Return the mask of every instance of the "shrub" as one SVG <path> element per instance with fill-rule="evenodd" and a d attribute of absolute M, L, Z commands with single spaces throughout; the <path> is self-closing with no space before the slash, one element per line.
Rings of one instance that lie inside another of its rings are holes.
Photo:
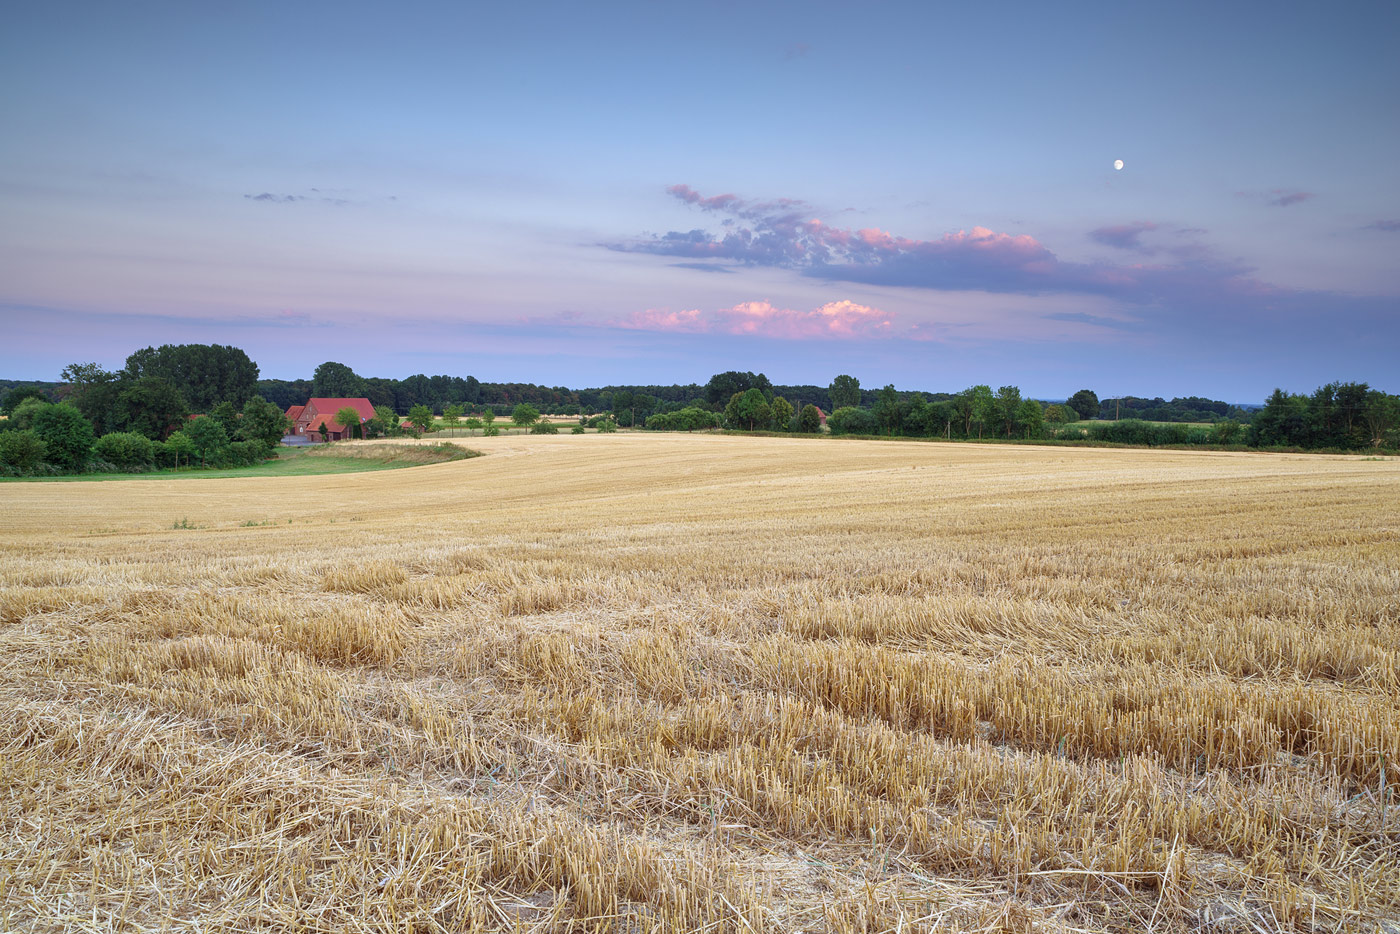
<path fill-rule="evenodd" d="M 1213 435 L 1211 429 L 1200 427 L 1192 427 L 1186 433 L 1186 439 L 1185 443 L 1193 445 L 1204 445 L 1213 443 Z"/>
<path fill-rule="evenodd" d="M 558 427 L 552 423 L 541 421 L 534 424 L 530 430 L 530 434 L 559 434 Z"/>
<path fill-rule="evenodd" d="M 45 459 L 55 466 L 65 470 L 77 471 L 85 467 L 95 442 L 92 424 L 75 408 L 64 404 L 45 406 L 34 413 L 32 425 L 33 431 L 46 444 Z"/>
<path fill-rule="evenodd" d="M 20 474 L 32 472 L 42 463 L 46 447 L 45 443 L 34 431 L 24 430 L 0 432 L 0 469 L 7 473 L 16 473 Z"/>
<path fill-rule="evenodd" d="M 157 451 L 157 462 L 162 466 L 180 467 L 189 465 L 197 450 L 189 436 L 184 431 L 177 431 L 172 433 Z"/>
<path fill-rule="evenodd" d="M 226 458 L 229 466 L 252 466 L 261 462 L 266 456 L 268 452 L 267 446 L 261 441 L 251 440 L 235 441 L 228 446 Z"/>
<path fill-rule="evenodd" d="M 1237 421 L 1227 419 L 1214 424 L 1211 430 L 1213 442 L 1220 444 L 1229 444 L 1242 442 L 1244 438 L 1242 427 Z"/>
<path fill-rule="evenodd" d="M 95 442 L 93 449 L 95 455 L 120 470 L 130 472 L 144 469 L 154 464 L 156 453 L 156 443 L 143 435 L 132 432 L 113 432 L 104 435 Z"/>
<path fill-rule="evenodd" d="M 597 426 L 597 430 L 601 433 L 613 433 L 617 431 L 616 423 L 609 419 L 604 418 L 598 421 Z"/>
<path fill-rule="evenodd" d="M 828 416 L 827 425 L 832 434 L 836 435 L 847 434 L 875 434 L 879 428 L 874 414 L 868 410 L 856 407 L 843 407 L 835 410 Z"/>
<path fill-rule="evenodd" d="M 581 425 L 575 425 L 571 430 L 571 434 L 585 434 L 585 428 Z"/>

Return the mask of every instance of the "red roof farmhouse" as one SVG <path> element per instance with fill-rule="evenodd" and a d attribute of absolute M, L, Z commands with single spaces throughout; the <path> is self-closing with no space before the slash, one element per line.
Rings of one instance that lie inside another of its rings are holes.
<path fill-rule="evenodd" d="M 342 440 L 353 436 L 346 428 L 335 421 L 336 413 L 343 408 L 351 408 L 359 412 L 361 425 L 375 416 L 373 407 L 367 398 L 312 398 L 303 406 L 291 406 L 285 414 L 293 423 L 292 434 L 306 436 L 313 441 L 327 441 Z"/>

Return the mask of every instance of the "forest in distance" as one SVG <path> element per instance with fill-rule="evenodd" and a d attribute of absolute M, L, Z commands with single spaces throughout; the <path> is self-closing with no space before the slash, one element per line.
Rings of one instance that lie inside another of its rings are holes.
<path fill-rule="evenodd" d="M 258 367 L 241 348 L 191 344 L 142 348 L 129 356 L 123 369 L 111 372 L 94 363 L 69 364 L 56 382 L 0 382 L 0 476 L 98 472 L 140 472 L 157 467 L 253 465 L 274 456 L 289 423 L 283 412 L 312 398 L 369 399 L 377 416 L 351 430 L 359 438 L 418 435 L 462 423 L 469 431 L 500 414 L 544 434 L 558 431 L 543 415 L 579 418 L 574 432 L 626 428 L 662 431 L 726 430 L 865 437 L 1281 449 L 1343 452 L 1400 450 L 1400 397 L 1359 382 L 1332 382 L 1304 395 L 1276 389 L 1262 405 L 1249 407 L 1195 396 L 1167 399 L 1126 396 L 1101 399 L 1092 389 L 1080 389 L 1064 400 L 1032 399 L 1015 386 L 975 385 L 957 392 L 900 391 L 890 384 L 874 391 L 845 373 L 825 385 L 775 385 L 762 373 L 731 371 L 715 374 L 704 385 L 618 386 L 582 390 L 526 384 L 482 382 L 473 377 L 415 375 L 402 380 L 362 377 L 347 365 L 329 360 L 316 368 L 310 380 L 260 380 Z"/>

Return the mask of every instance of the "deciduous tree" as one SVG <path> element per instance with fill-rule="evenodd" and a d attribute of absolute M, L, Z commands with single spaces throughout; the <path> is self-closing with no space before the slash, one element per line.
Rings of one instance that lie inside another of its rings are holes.
<path fill-rule="evenodd" d="M 362 428 L 361 416 L 358 410 L 350 406 L 344 406 L 335 413 L 334 420 L 344 428 L 348 438 L 362 439 L 364 435 Z"/>
<path fill-rule="evenodd" d="M 845 374 L 837 376 L 830 385 L 829 392 L 833 412 L 836 408 L 860 406 L 861 394 L 859 379 Z"/>
<path fill-rule="evenodd" d="M 771 422 L 773 430 L 781 432 L 791 431 L 794 410 L 791 404 L 782 396 L 776 396 L 770 404 Z"/>
<path fill-rule="evenodd" d="M 1083 388 L 1072 395 L 1066 403 L 1083 419 L 1097 418 L 1100 410 L 1100 400 L 1093 391 Z"/>
<path fill-rule="evenodd" d="M 217 464 L 230 440 L 222 424 L 208 416 L 192 419 L 183 430 L 201 459 L 201 466 L 207 466 L 212 461 Z"/>
<path fill-rule="evenodd" d="M 96 439 L 92 424 L 77 408 L 66 404 L 45 405 L 35 413 L 32 420 L 32 430 L 45 446 L 45 460 L 62 469 L 72 471 L 82 470 L 86 465 Z"/>
<path fill-rule="evenodd" d="M 427 405 L 419 404 L 412 407 L 407 415 L 408 423 L 414 427 L 415 434 L 420 435 L 431 430 L 433 422 L 433 412 Z"/>

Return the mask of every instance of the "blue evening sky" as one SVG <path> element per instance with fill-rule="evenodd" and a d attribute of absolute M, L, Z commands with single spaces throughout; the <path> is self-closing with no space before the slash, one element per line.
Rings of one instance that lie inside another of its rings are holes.
<path fill-rule="evenodd" d="M 196 342 L 240 345 L 269 377 L 300 378 L 329 358 L 376 377 L 441 373 L 572 386 L 703 381 L 719 369 L 763 370 L 777 383 L 826 383 L 843 371 L 870 385 L 954 391 L 973 383 L 1018 384 L 1029 395 L 1203 394 L 1235 401 L 1260 401 L 1275 385 L 1301 391 L 1338 378 L 1400 391 L 1400 7 L 1393 3 L 519 3 L 136 2 L 13 3 L 0 39 L 0 378 L 56 379 L 65 363 L 94 360 L 114 369 L 139 346 Z"/>

